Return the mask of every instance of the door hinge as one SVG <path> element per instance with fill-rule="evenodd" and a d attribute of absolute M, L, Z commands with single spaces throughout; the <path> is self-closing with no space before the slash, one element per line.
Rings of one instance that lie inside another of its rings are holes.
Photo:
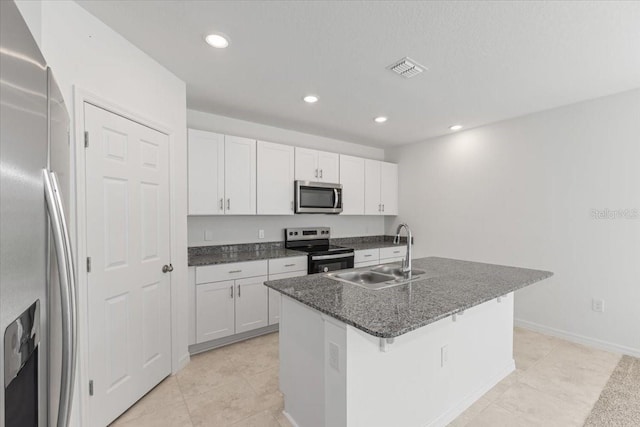
<path fill-rule="evenodd" d="M 94 395 L 94 384 L 93 380 L 90 380 L 89 383 L 89 395 L 92 396 Z"/>
<path fill-rule="evenodd" d="M 89 146 L 89 133 L 90 132 L 86 131 L 84 133 L 84 144 L 85 148 L 88 148 Z"/>
<path fill-rule="evenodd" d="M 87 272 L 91 272 L 91 257 L 87 257 L 86 262 L 86 268 Z"/>

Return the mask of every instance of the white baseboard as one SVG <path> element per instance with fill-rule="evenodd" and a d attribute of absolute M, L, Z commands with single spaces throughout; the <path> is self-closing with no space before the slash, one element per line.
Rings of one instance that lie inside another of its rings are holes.
<path fill-rule="evenodd" d="M 445 427 L 459 416 L 474 403 L 516 369 L 515 362 L 513 359 L 511 361 L 486 383 L 481 387 L 465 397 L 457 404 L 448 410 L 436 419 L 430 423 L 429 423 L 427 427 Z"/>
<path fill-rule="evenodd" d="M 514 319 L 515 326 L 520 327 L 544 334 L 564 339 L 568 341 L 599 349 L 616 353 L 623 354 L 635 357 L 640 358 L 640 349 L 634 348 L 600 340 L 593 338 L 550 327 L 533 322 L 520 319 Z"/>
<path fill-rule="evenodd" d="M 182 369 L 187 366 L 187 365 L 190 361 L 190 354 L 188 353 L 186 353 L 179 359 L 177 369 L 174 373 L 173 371 L 174 374 L 181 370 Z"/>

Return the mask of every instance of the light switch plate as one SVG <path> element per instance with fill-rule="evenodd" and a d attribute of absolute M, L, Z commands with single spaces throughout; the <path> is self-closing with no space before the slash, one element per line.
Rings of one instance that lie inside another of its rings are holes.
<path fill-rule="evenodd" d="M 212 230 L 206 230 L 205 233 L 204 240 L 206 241 L 210 241 L 214 240 L 214 234 Z"/>
<path fill-rule="evenodd" d="M 259 237 L 260 239 L 264 239 L 265 235 L 264 230 L 260 229 L 262 230 L 259 230 Z"/>

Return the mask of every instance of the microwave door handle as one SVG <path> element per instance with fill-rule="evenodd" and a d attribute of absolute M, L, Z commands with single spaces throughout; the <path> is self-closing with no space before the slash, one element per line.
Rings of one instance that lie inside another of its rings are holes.
<path fill-rule="evenodd" d="M 339 198 L 339 193 L 337 188 L 335 188 L 333 189 L 334 193 L 334 204 L 333 208 L 337 210 Z"/>

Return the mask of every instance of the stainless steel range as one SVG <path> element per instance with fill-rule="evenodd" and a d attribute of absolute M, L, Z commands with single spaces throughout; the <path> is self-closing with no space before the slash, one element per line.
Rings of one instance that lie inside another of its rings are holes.
<path fill-rule="evenodd" d="M 313 228 L 291 228 L 285 229 L 285 247 L 289 249 L 308 252 L 308 274 L 327 272 L 355 267 L 354 266 L 354 250 L 350 248 L 332 245 L 330 243 L 330 227 L 317 227 Z"/>

